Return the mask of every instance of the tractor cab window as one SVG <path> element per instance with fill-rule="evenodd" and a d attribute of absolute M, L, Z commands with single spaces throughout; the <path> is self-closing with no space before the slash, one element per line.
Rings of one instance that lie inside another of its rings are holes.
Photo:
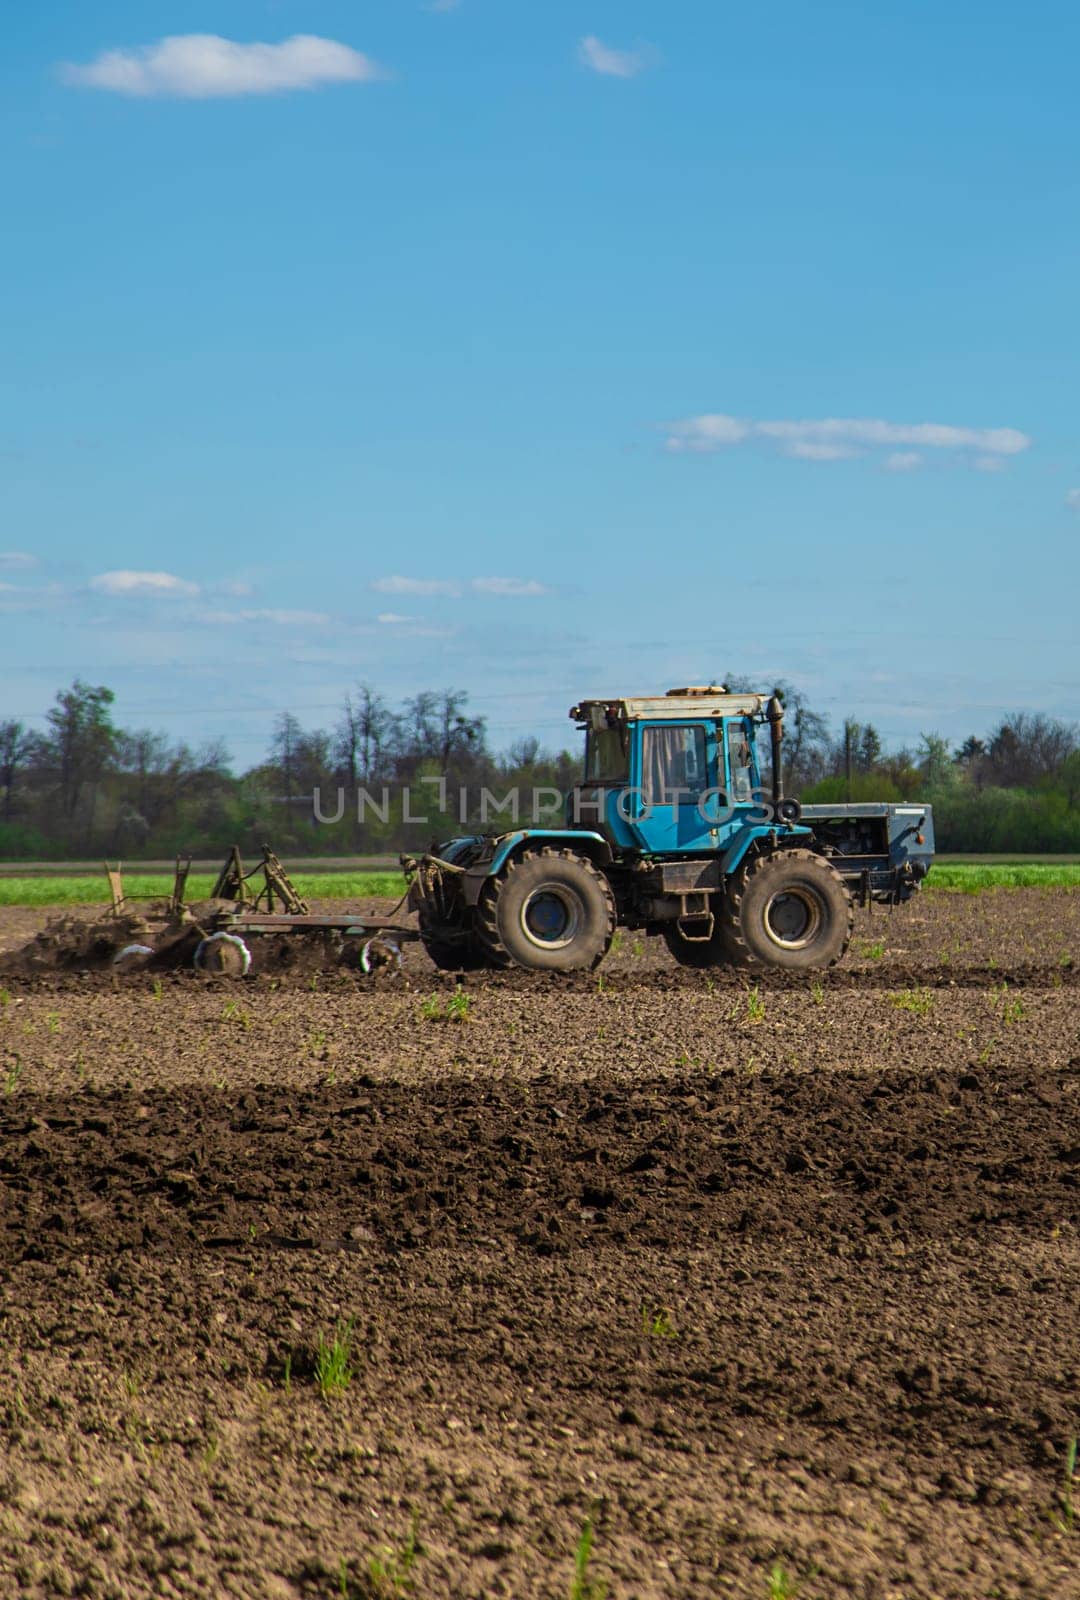
<path fill-rule="evenodd" d="M 727 722 L 726 727 L 730 786 L 729 803 L 742 804 L 752 802 L 754 785 L 753 750 L 750 730 L 742 720 Z"/>
<path fill-rule="evenodd" d="M 585 766 L 585 783 L 627 783 L 629 779 L 629 742 L 626 727 L 590 729 L 587 735 Z"/>
<path fill-rule="evenodd" d="M 688 804 L 708 788 L 705 730 L 700 726 L 678 727 L 658 725 L 644 727 L 642 750 L 642 786 L 647 806 Z"/>

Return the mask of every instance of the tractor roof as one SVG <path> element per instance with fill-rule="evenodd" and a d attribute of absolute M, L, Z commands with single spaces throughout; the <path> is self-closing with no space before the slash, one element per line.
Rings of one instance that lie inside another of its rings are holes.
<path fill-rule="evenodd" d="M 569 715 L 578 723 L 596 727 L 616 721 L 713 719 L 726 716 L 763 715 L 769 698 L 767 694 L 732 694 L 723 685 L 676 688 L 661 696 L 597 699 L 584 700 L 571 708 Z"/>

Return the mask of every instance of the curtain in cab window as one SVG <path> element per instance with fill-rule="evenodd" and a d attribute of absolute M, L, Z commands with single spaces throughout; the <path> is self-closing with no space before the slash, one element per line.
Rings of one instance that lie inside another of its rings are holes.
<path fill-rule="evenodd" d="M 643 743 L 643 786 L 645 802 L 650 805 L 688 804 L 707 787 L 705 734 L 703 728 L 681 728 L 658 726 L 645 728 Z M 682 795 L 676 795 L 677 790 L 685 791 Z"/>
<path fill-rule="evenodd" d="M 745 724 L 736 722 L 727 723 L 727 736 L 731 789 L 730 802 L 734 804 L 750 802 L 753 798 L 753 786 L 752 755 Z"/>

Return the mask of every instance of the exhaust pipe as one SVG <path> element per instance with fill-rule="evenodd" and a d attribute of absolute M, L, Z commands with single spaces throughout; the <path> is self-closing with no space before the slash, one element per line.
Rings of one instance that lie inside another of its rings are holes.
<path fill-rule="evenodd" d="M 796 823 L 801 815 L 801 808 L 797 800 L 784 799 L 782 755 L 784 709 L 779 694 L 774 693 L 768 702 L 765 715 L 770 727 L 772 774 L 772 806 L 775 819 L 785 823 Z"/>

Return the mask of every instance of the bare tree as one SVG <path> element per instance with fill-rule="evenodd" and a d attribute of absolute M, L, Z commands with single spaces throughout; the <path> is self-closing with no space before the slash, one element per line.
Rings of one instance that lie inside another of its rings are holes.
<path fill-rule="evenodd" d="M 5 822 L 12 821 L 17 785 L 35 750 L 37 743 L 36 737 L 19 721 L 9 720 L 0 724 L 0 785 L 4 794 L 2 816 Z"/>
<path fill-rule="evenodd" d="M 1077 726 L 1039 713 L 1018 712 L 1002 721 L 989 737 L 986 765 L 991 781 L 1002 786 L 1034 787 L 1042 780 L 1056 776 L 1070 755 L 1080 747 L 1080 730 Z"/>
<path fill-rule="evenodd" d="M 385 763 L 395 743 L 396 721 L 383 696 L 365 684 L 360 684 L 354 697 L 347 693 L 344 698 L 342 714 L 336 729 L 334 755 L 340 772 L 354 788 L 361 782 L 369 783 L 385 770 Z"/>

